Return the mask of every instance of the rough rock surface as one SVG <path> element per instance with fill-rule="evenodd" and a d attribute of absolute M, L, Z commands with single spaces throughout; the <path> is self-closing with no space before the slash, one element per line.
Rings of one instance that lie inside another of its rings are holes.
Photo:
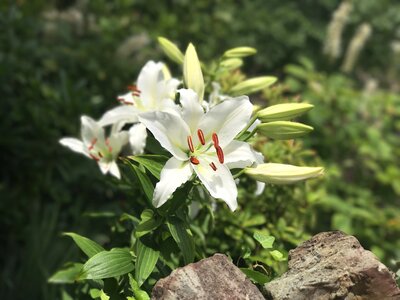
<path fill-rule="evenodd" d="M 289 251 L 289 270 L 279 278 L 265 285 L 267 299 L 280 300 L 288 299 L 303 300 L 309 300 L 316 299 L 320 300 L 331 299 L 359 300 L 364 299 L 378 300 L 391 299 L 400 299 L 400 290 L 397 286 L 392 274 L 370 251 L 364 250 L 356 238 L 337 231 L 332 232 L 324 232 L 316 235 L 293 250 Z"/>
<path fill-rule="evenodd" d="M 242 299 L 253 300 L 264 299 L 257 287 L 251 283 L 239 269 L 225 256 L 221 254 L 216 254 L 211 257 L 175 270 L 169 276 L 158 281 L 153 289 L 151 299 L 159 299 L 168 300 L 177 299 L 181 300 L 208 299 L 213 299 L 217 300 L 221 299 L 238 300 Z"/>

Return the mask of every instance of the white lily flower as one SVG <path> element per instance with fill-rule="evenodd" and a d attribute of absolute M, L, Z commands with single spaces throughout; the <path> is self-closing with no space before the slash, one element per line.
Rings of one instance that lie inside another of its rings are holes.
<path fill-rule="evenodd" d="M 160 62 L 149 61 L 141 70 L 138 77 L 136 86 L 128 86 L 129 92 L 118 97 L 118 101 L 123 104 L 108 111 L 100 118 L 99 122 L 100 126 L 105 126 L 117 123 L 134 123 L 138 122 L 138 114 L 151 111 L 173 111 L 177 109 L 173 99 L 178 85 L 180 84 L 179 80 L 172 78 L 168 70 L 164 64 Z M 143 134 L 143 129 L 137 137 L 131 138 L 131 142 L 135 141 L 133 148 L 134 153 L 142 153 L 145 146 L 147 134 Z"/>
<path fill-rule="evenodd" d="M 192 89 L 179 89 L 182 108 L 182 114 L 178 115 L 165 112 L 152 112 L 139 115 L 139 120 L 148 128 L 163 147 L 173 155 L 167 162 L 162 171 L 160 180 L 156 185 L 153 197 L 153 203 L 157 208 L 164 204 L 177 188 L 187 182 L 194 172 L 213 197 L 224 200 L 232 211 L 237 208 L 237 188 L 230 169 L 235 168 L 244 168 L 253 164 L 257 159 L 249 144 L 245 142 L 234 140 L 236 136 L 249 122 L 252 112 L 252 105 L 247 96 L 227 100 L 215 106 L 205 113 L 198 100 L 198 96 Z"/>
<path fill-rule="evenodd" d="M 63 138 L 59 141 L 62 145 L 67 147 L 74 151 L 82 154 L 96 161 L 98 164 L 103 174 L 109 173 L 119 179 L 120 179 L 120 172 L 116 162 L 116 160 L 122 148 L 128 141 L 128 132 L 124 131 L 120 131 L 121 125 L 117 124 L 113 126 L 109 137 L 105 138 L 104 129 L 95 121 L 91 118 L 86 116 L 81 116 L 81 134 L 82 140 L 74 138 Z"/>

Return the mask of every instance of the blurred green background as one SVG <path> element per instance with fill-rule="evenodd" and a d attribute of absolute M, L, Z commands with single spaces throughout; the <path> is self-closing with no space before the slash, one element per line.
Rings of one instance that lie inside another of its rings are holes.
<path fill-rule="evenodd" d="M 336 12 L 336 23 L 331 23 L 335 11 L 343 1 L 329 0 L 255 0 L 251 1 L 129 0 L 51 0 L 4 0 L 0 4 L 0 90 L 2 101 L 0 139 L 1 154 L 0 213 L 1 276 L 0 299 L 60 299 L 59 287 L 47 284 L 47 278 L 66 260 L 78 257 L 79 253 L 68 239 L 60 237 L 61 231 L 75 231 L 108 242 L 106 234 L 114 220 L 94 218 L 91 212 L 131 210 L 135 200 L 109 178 L 103 177 L 94 163 L 61 147 L 57 140 L 64 136 L 76 136 L 79 132 L 79 116 L 85 114 L 97 118 L 107 109 L 115 105 L 115 97 L 134 79 L 147 60 L 166 60 L 156 42 L 156 36 L 166 36 L 184 49 L 191 40 L 196 46 L 201 60 L 208 61 L 220 55 L 227 48 L 245 45 L 257 48 L 259 54 L 247 60 L 244 70 L 251 75 L 269 74 L 279 77 L 281 84 L 253 98 L 265 105 L 282 102 L 282 98 L 297 96 L 316 105 L 305 121 L 316 130 L 295 147 L 283 143 L 263 145 L 262 150 L 270 160 L 302 164 L 304 158 L 326 166 L 326 177 L 316 183 L 299 187 L 268 188 L 262 201 L 254 199 L 241 217 L 251 219 L 253 212 L 262 212 L 270 230 L 287 251 L 314 233 L 326 230 L 339 229 L 356 236 L 366 249 L 370 249 L 395 271 L 400 257 L 400 3 L 396 0 L 372 0 L 354 1 L 351 11 Z M 234 252 L 231 246 L 241 242 L 225 223 L 220 223 L 228 242 L 223 247 L 209 250 Z M 175 65 L 171 64 L 173 73 L 179 74 Z M 345 22 L 339 17 L 346 14 Z"/>

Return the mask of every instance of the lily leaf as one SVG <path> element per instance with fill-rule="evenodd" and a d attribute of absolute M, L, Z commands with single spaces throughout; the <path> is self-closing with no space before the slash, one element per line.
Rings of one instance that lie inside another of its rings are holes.
<path fill-rule="evenodd" d="M 133 160 L 144 166 L 149 172 L 159 180 L 161 171 L 165 164 L 168 159 L 168 157 L 161 155 L 136 155 L 138 156 L 133 156 L 127 157 L 131 160 Z"/>
<path fill-rule="evenodd" d="M 69 263 L 59 270 L 48 279 L 48 282 L 51 283 L 61 284 L 72 283 L 76 282 L 77 279 L 82 269 L 83 265 L 84 264 L 78 263 Z"/>
<path fill-rule="evenodd" d="M 135 278 L 140 288 L 143 283 L 150 275 L 154 269 L 158 260 L 159 256 L 159 252 L 147 246 L 139 239 L 137 241 L 137 256 L 135 272 Z"/>
<path fill-rule="evenodd" d="M 190 230 L 186 223 L 179 219 L 175 217 L 170 217 L 167 224 L 172 236 L 183 254 L 185 264 L 189 264 L 189 263 L 193 262 L 194 258 L 195 250 L 194 240 Z"/>
<path fill-rule="evenodd" d="M 95 242 L 87 238 L 75 233 L 69 232 L 67 232 L 63 234 L 63 235 L 71 237 L 79 248 L 90 258 L 96 254 L 105 250 L 104 248 Z"/>

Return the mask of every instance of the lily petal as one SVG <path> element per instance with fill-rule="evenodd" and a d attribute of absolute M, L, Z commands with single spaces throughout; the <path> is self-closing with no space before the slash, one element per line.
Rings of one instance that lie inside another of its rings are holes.
<path fill-rule="evenodd" d="M 179 160 L 188 160 L 187 151 L 188 153 L 187 137 L 191 134 L 188 126 L 181 117 L 170 113 L 156 111 L 154 112 L 143 113 L 139 115 L 139 120 L 143 123 L 159 142 L 161 145 L 163 147 Z"/>
<path fill-rule="evenodd" d="M 230 143 L 234 138 L 248 123 L 252 114 L 253 107 L 247 96 L 243 96 L 224 101 L 210 109 L 200 121 L 199 126 L 204 132 L 206 139 L 210 139 L 214 132 L 218 134 L 220 146 L 223 147 Z"/>
<path fill-rule="evenodd" d="M 248 143 L 234 140 L 224 147 L 225 160 L 225 164 L 231 169 L 236 168 L 244 168 L 250 166 L 257 161 L 257 157 L 255 152 Z"/>
<path fill-rule="evenodd" d="M 145 146 L 146 146 L 147 132 L 146 128 L 143 124 L 139 123 L 138 123 L 134 125 L 129 129 L 129 140 L 132 150 L 133 155 L 136 155 L 143 154 Z"/>
<path fill-rule="evenodd" d="M 115 177 L 119 179 L 121 178 L 120 172 L 117 164 L 115 161 L 113 161 L 110 163 L 109 170 L 110 174 L 111 174 Z"/>
<path fill-rule="evenodd" d="M 94 139 L 98 143 L 102 145 L 104 142 L 104 130 L 96 121 L 91 118 L 87 116 L 82 116 L 81 119 L 82 126 L 81 127 L 81 133 L 82 139 L 85 145 L 89 145 L 93 143 Z"/>
<path fill-rule="evenodd" d="M 155 188 L 153 198 L 153 205 L 158 208 L 164 204 L 178 187 L 188 181 L 191 176 L 193 172 L 188 162 L 183 162 L 173 157 L 166 162 L 164 167 L 161 172 L 160 179 Z"/>
<path fill-rule="evenodd" d="M 138 115 L 138 110 L 134 106 L 128 105 L 122 105 L 114 108 L 106 112 L 97 123 L 101 126 L 105 126 L 119 122 L 123 124 L 128 123 L 133 123 L 138 122 L 137 113 Z"/>
<path fill-rule="evenodd" d="M 157 63 L 153 61 L 148 61 L 145 65 L 141 70 L 139 74 L 137 82 L 137 86 L 140 91 L 140 99 L 142 100 L 142 104 L 146 107 L 154 107 L 155 103 L 157 99 L 158 82 L 164 79 L 163 71 L 163 63 Z"/>
<path fill-rule="evenodd" d="M 180 93 L 180 102 L 182 106 L 182 117 L 189 126 L 192 133 L 195 133 L 199 129 L 198 125 L 201 118 L 204 114 L 204 111 L 199 101 L 198 96 L 193 90 L 189 89 L 181 89 L 177 91 Z"/>
<path fill-rule="evenodd" d="M 229 169 L 224 164 L 220 164 L 216 158 L 208 157 L 202 156 L 204 157 L 199 158 L 200 162 L 198 165 L 193 166 L 196 173 L 199 178 L 210 193 L 212 197 L 221 199 L 225 202 L 233 212 L 237 207 L 237 188 L 235 182 Z M 213 163 L 216 167 L 216 171 L 213 170 L 209 164 Z"/>
<path fill-rule="evenodd" d="M 73 151 L 79 153 L 83 154 L 88 157 L 89 157 L 88 153 L 85 146 L 81 140 L 74 138 L 63 138 L 59 140 L 60 144 L 67 147 Z"/>

